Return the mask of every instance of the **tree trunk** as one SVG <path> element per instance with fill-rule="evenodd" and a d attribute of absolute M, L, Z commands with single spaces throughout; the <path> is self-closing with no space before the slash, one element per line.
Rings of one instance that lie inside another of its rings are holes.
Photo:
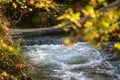
<path fill-rule="evenodd" d="M 65 32 L 65 31 L 57 26 L 53 26 L 55 27 L 45 28 L 41 28 L 27 29 L 11 29 L 11 33 L 12 37 L 16 39 L 17 38 L 22 38 L 33 37 L 38 36 L 51 35 L 57 34 Z"/>

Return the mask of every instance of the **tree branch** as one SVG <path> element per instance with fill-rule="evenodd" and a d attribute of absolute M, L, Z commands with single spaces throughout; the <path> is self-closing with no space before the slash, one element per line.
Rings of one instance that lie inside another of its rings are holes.
<path fill-rule="evenodd" d="M 58 26 L 53 26 L 55 27 L 46 28 L 42 28 L 28 29 L 11 29 L 11 34 L 13 37 L 14 38 L 18 38 L 22 37 L 22 38 L 26 37 L 39 36 L 43 35 L 47 35 L 50 34 L 48 35 L 53 34 L 58 34 L 64 32 L 66 31 L 64 31 Z M 120 7 L 120 0 L 116 0 L 116 1 L 110 4 L 106 7 L 105 7 L 98 9 L 99 12 L 103 12 L 110 9 L 110 8 L 119 7 Z M 92 19 L 91 16 L 84 16 L 86 17 L 82 17 L 79 21 L 80 24 L 82 24 L 87 20 Z M 71 24 L 71 22 L 63 26 L 64 27 L 72 28 L 71 27 L 72 22 Z"/>

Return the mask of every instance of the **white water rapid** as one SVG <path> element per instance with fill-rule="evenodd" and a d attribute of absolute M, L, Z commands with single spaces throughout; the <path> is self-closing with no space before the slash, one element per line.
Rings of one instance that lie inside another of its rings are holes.
<path fill-rule="evenodd" d="M 23 47 L 22 46 L 24 55 L 28 56 L 32 65 L 37 66 L 38 69 L 39 67 L 39 72 L 50 76 L 54 78 L 50 79 L 48 79 L 46 78 L 42 80 L 120 80 L 120 74 L 118 68 L 119 66 L 120 69 L 120 65 L 117 65 L 118 67 L 114 66 L 111 62 L 107 60 L 107 55 L 103 55 L 103 53 L 101 53 L 95 49 L 91 47 L 88 43 L 84 42 L 80 42 L 72 44 L 71 48 L 69 48 L 66 46 L 62 44 L 42 44 L 40 45 L 24 46 Z M 37 80 L 41 80 L 43 79 L 39 79 Z M 39 75 L 38 73 L 36 74 Z"/>

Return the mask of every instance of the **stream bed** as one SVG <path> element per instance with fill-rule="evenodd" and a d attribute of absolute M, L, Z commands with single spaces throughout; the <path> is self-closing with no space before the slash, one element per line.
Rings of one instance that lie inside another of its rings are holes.
<path fill-rule="evenodd" d="M 30 61 L 30 64 L 34 66 L 35 68 L 35 72 L 34 70 L 33 74 L 36 79 L 33 80 L 120 80 L 120 58 L 116 59 L 116 57 L 109 53 L 96 50 L 92 46 L 85 42 L 78 42 L 71 45 L 71 48 L 68 48 L 68 46 L 61 44 L 63 39 L 65 38 L 59 38 L 61 39 L 56 38 L 46 37 L 40 37 L 42 38 L 28 39 L 24 42 L 35 44 L 33 45 L 26 45 L 22 46 L 23 54 L 28 57 L 29 57 Z"/>

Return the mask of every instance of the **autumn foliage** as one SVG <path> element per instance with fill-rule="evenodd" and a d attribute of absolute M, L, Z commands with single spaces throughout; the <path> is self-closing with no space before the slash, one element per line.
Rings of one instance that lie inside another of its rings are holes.
<path fill-rule="evenodd" d="M 73 42 L 77 42 L 81 38 L 84 40 L 82 41 L 86 41 L 90 43 L 95 44 L 99 47 L 101 46 L 101 43 L 109 41 L 113 41 L 117 43 L 114 44 L 114 48 L 118 50 L 120 50 L 120 42 L 118 42 L 120 39 L 120 26 L 119 28 L 120 20 L 120 9 L 117 7 L 110 8 L 104 11 L 100 11 L 99 8 L 104 7 L 106 7 L 110 4 L 106 3 L 110 1 L 108 0 L 87 0 L 85 4 L 84 3 L 84 7 L 77 8 L 77 10 L 73 10 L 77 7 L 75 4 L 74 9 L 72 9 L 71 5 L 69 5 L 68 9 L 63 13 L 64 9 L 61 10 L 61 8 L 64 8 L 63 5 L 56 4 L 55 2 L 58 2 L 64 4 L 65 7 L 67 2 L 69 2 L 68 4 L 71 4 L 77 0 L 64 0 L 65 2 L 66 3 L 61 2 L 58 0 L 14 0 L 0 0 L 0 80 L 17 80 L 16 75 L 21 75 L 25 74 L 24 72 L 28 67 L 24 62 L 21 53 L 20 45 L 18 44 L 13 44 L 13 42 L 11 37 L 9 34 L 9 26 L 11 27 L 16 26 L 16 24 L 20 22 L 22 18 L 26 19 L 26 17 L 27 15 L 30 19 L 32 14 L 33 17 L 33 18 L 31 21 L 38 24 L 44 22 L 51 21 L 51 19 L 47 19 L 45 14 L 43 17 L 44 12 L 47 12 L 48 17 L 57 18 L 57 19 L 62 22 L 57 25 L 62 28 L 66 31 L 70 31 L 71 36 L 74 36 L 75 38 L 72 42 L 69 38 L 65 39 L 64 43 L 67 45 L 71 44 Z M 34 13 L 38 13 L 36 12 L 42 12 L 39 16 L 33 15 Z M 86 20 L 85 19 L 84 23 L 80 23 L 80 20 L 84 19 L 85 16 Z M 66 27 L 65 25 L 67 24 L 70 23 L 70 27 Z M 25 20 L 27 21 L 29 21 L 30 20 Z M 86 0 L 82 0 L 84 1 Z M 79 7 L 79 3 L 78 6 Z M 72 27 L 72 31 L 71 29 Z"/>
<path fill-rule="evenodd" d="M 114 46 L 116 49 L 120 49 L 119 46 L 120 48 L 120 43 L 116 41 L 118 41 L 120 38 L 120 34 L 119 21 L 120 11 L 118 7 L 115 7 L 104 10 L 106 11 L 101 11 L 98 9 L 97 8 L 101 6 L 105 7 L 109 5 L 108 4 L 105 0 L 90 0 L 86 6 L 84 7 L 86 8 L 81 9 L 81 12 L 75 12 L 71 9 L 66 10 L 66 12 L 62 15 L 59 17 L 58 16 L 58 20 L 62 20 L 61 24 L 59 24 L 60 27 L 64 27 L 62 28 L 67 31 L 71 29 L 68 26 L 67 28 L 63 26 L 65 25 L 69 22 L 73 22 L 70 24 L 73 30 L 71 32 L 72 35 L 76 35 L 75 40 L 79 40 L 81 38 L 85 41 L 86 41 L 93 44 L 97 44 L 97 48 L 98 46 L 100 49 L 101 43 L 103 43 L 108 41 L 112 41 L 116 42 Z M 66 39 L 68 40 L 65 40 L 66 45 L 67 44 L 70 43 L 70 41 L 70 40 Z M 84 20 L 85 21 L 81 23 L 80 21 Z M 71 41 L 71 42 L 77 42 L 75 41 Z M 74 34 L 73 32 L 74 30 Z"/>

